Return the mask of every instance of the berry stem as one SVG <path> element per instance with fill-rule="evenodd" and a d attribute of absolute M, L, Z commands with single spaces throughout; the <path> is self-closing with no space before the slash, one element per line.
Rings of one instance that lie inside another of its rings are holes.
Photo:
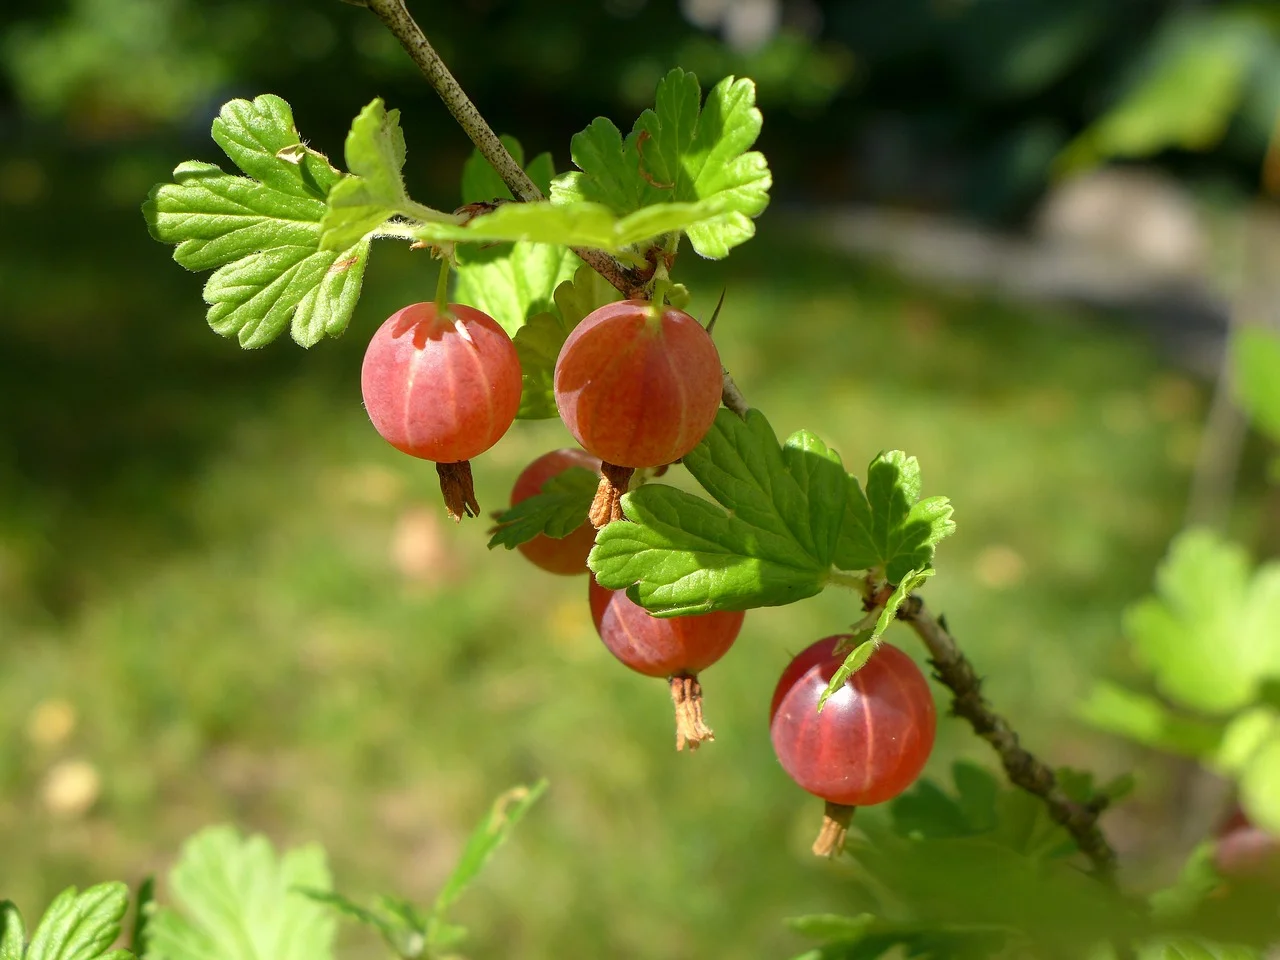
<path fill-rule="evenodd" d="M 448 514 L 456 522 L 460 522 L 463 516 L 474 517 L 479 516 L 480 510 L 475 494 L 472 473 L 469 460 L 450 463 L 437 463 L 436 467 L 440 482 L 440 486 Z"/>
<path fill-rule="evenodd" d="M 670 691 L 675 711 L 676 729 L 676 749 L 681 752 L 687 744 L 691 751 L 696 749 L 705 741 L 714 740 L 714 732 L 705 724 L 702 713 L 702 693 L 700 684 L 696 676 L 688 674 L 676 674 L 670 678 Z"/>
<path fill-rule="evenodd" d="M 621 498 L 627 491 L 635 468 L 619 466 L 605 462 L 601 464 L 601 479 L 594 499 L 589 512 L 589 520 L 596 529 L 600 529 L 610 522 L 625 519 L 621 504 Z"/>
<path fill-rule="evenodd" d="M 819 834 L 812 847 L 813 854 L 828 858 L 833 858 L 843 852 L 848 829 L 856 808 L 826 801 L 823 822 Z"/>
<path fill-rule="evenodd" d="M 435 304 L 437 311 L 437 316 L 443 318 L 449 316 L 449 282 L 451 270 L 450 261 L 446 258 L 441 258 L 435 298 Z"/>

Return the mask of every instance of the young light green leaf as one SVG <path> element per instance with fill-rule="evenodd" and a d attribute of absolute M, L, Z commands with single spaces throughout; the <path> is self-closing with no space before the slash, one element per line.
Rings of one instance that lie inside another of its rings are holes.
<path fill-rule="evenodd" d="M 559 284 L 571 280 L 582 261 L 564 246 L 520 242 L 506 247 L 503 252 L 459 250 L 454 298 L 491 315 L 513 338 L 533 315 L 554 309 L 554 291 Z"/>
<path fill-rule="evenodd" d="M 840 513 L 845 475 L 836 454 L 805 435 L 783 449 L 763 414 L 751 409 L 744 420 L 723 408 L 704 439 L 682 460 L 687 470 L 722 507 L 664 484 L 647 484 L 623 497 L 623 510 L 630 522 L 613 522 L 599 532 L 588 563 L 602 585 L 612 589 L 631 588 L 628 594 L 656 615 L 665 616 L 786 604 L 821 592 L 830 568 L 832 539 L 826 518 Z"/>
<path fill-rule="evenodd" d="M 327 211 L 326 198 L 340 176 L 321 155 L 301 146 L 287 102 L 268 94 L 251 101 L 236 100 L 226 104 L 213 126 L 213 138 L 249 177 L 226 174 L 216 165 L 189 161 L 174 169 L 175 182 L 154 187 L 142 209 L 152 235 L 161 242 L 177 244 L 173 259 L 191 271 L 218 268 L 204 288 L 210 326 L 223 336 L 236 336 L 244 348 L 264 347 L 289 326 L 293 339 L 305 347 L 345 331 L 359 293 L 368 254 L 368 240 L 359 240 L 337 250 L 320 249 L 321 221 Z"/>
<path fill-rule="evenodd" d="M 848 499 L 835 564 L 844 570 L 881 569 L 890 583 L 898 583 L 910 570 L 922 570 L 931 566 L 936 544 L 954 531 L 951 503 L 944 496 L 920 500 L 921 482 L 918 461 L 898 450 L 879 455 L 868 467 L 866 493 L 854 478 L 848 481 Z"/>
<path fill-rule="evenodd" d="M 23 960 L 26 946 L 25 929 L 21 915 L 16 905 L 9 900 L 0 901 L 0 960 Z"/>
<path fill-rule="evenodd" d="M 902 604 L 912 592 L 936 572 L 931 567 L 923 570 L 911 570 L 904 574 L 880 611 L 870 634 L 851 650 L 842 664 L 835 672 L 827 688 L 820 698 L 818 708 L 820 712 L 829 697 L 839 690 L 856 671 L 866 664 L 879 646 L 882 637 Z"/>
<path fill-rule="evenodd" d="M 1280 621 L 1280 563 L 1270 563 L 1258 569 L 1251 579 L 1248 558 L 1242 549 L 1207 530 L 1190 530 L 1178 536 L 1156 574 L 1156 595 L 1145 598 L 1126 611 L 1125 626 L 1142 659 L 1153 670 L 1157 687 L 1168 697 L 1187 706 L 1212 714 L 1230 713 L 1254 700 L 1266 678 L 1280 676 L 1280 646 L 1274 642 L 1274 624 Z"/>
<path fill-rule="evenodd" d="M 179 906 L 161 908 L 153 918 L 147 960 L 323 960 L 331 957 L 336 924 L 332 916 L 296 889 L 329 890 L 330 878 L 323 850 L 317 846 L 300 847 L 277 857 L 269 842 L 261 835 L 245 839 L 230 826 L 203 829 L 185 844 L 181 858 L 170 874 L 170 888 Z"/>
<path fill-rule="evenodd" d="M 876 923 L 876 918 L 869 913 L 851 917 L 834 914 L 817 914 L 786 919 L 787 926 L 801 935 L 815 939 L 830 940 L 858 940 Z"/>
<path fill-rule="evenodd" d="M 458 243 L 508 242 L 525 241 L 572 247 L 591 247 L 620 255 L 635 245 L 659 236 L 727 218 L 727 202 L 719 197 L 694 202 L 656 204 L 620 217 L 603 204 L 585 202 L 553 204 L 549 202 L 507 203 L 462 225 L 444 221 L 415 224 L 410 230 L 416 239 L 432 243 L 447 241 Z"/>
<path fill-rule="evenodd" d="M 1269 330 L 1253 327 L 1242 327 L 1234 333 L 1231 346 L 1235 376 L 1235 385 L 1240 401 L 1257 426 L 1268 433 L 1273 440 L 1280 440 L 1280 337 Z"/>
<path fill-rule="evenodd" d="M 433 918 L 442 920 L 449 909 L 476 878 L 490 858 L 509 836 L 514 828 L 546 791 L 548 785 L 546 780 L 542 780 L 530 787 L 521 786 L 510 789 L 497 798 L 486 817 L 472 832 L 457 864 L 437 896 L 433 907 Z"/>
<path fill-rule="evenodd" d="M 558 415 L 553 390 L 554 368 L 561 349 L 569 333 L 586 316 L 600 306 L 619 299 L 618 291 L 587 265 L 580 265 L 574 273 L 572 280 L 564 280 L 554 290 L 554 309 L 534 314 L 515 334 L 513 338 L 521 366 L 523 384 L 519 417 L 527 419 L 551 418 Z"/>
<path fill-rule="evenodd" d="M 1087 697 L 1076 709 L 1076 714 L 1083 721 L 1097 728 L 1154 748 L 1178 755 L 1198 758 L 1211 757 L 1217 750 L 1223 734 L 1223 726 L 1191 717 L 1175 714 L 1156 698 L 1140 694 L 1106 681 L 1098 681 Z"/>
<path fill-rule="evenodd" d="M 552 200 L 558 204 L 598 203 L 623 216 L 647 207 L 715 201 L 716 215 L 670 228 L 685 230 L 693 247 L 702 256 L 719 259 L 755 233 L 752 219 L 764 211 L 772 178 L 762 154 L 747 151 L 759 135 L 762 119 L 755 105 L 755 87 L 750 80 L 727 77 L 714 87 L 703 106 L 697 77 L 676 67 L 658 84 L 654 108 L 643 112 L 625 141 L 613 123 L 601 117 L 572 139 L 571 155 L 580 172 L 567 173 L 552 183 Z"/>
<path fill-rule="evenodd" d="M 364 239 L 396 213 L 405 212 L 412 204 L 406 194 L 401 174 L 406 155 L 404 136 L 399 124 L 399 110 L 388 111 L 380 97 L 365 107 L 353 122 L 346 140 L 344 154 L 349 173 L 333 186 L 327 197 L 328 208 L 322 220 L 321 250 L 344 249 Z"/>
<path fill-rule="evenodd" d="M 73 887 L 63 891 L 50 905 L 33 933 L 25 956 L 26 960 L 123 960 L 131 955 L 123 951 L 111 951 L 110 947 L 120 935 L 122 920 L 128 908 L 129 897 L 127 885 L 117 882 L 98 884 L 80 893 Z"/>
<path fill-rule="evenodd" d="M 538 494 L 527 498 L 498 516 L 497 527 L 488 543 L 490 549 L 501 546 L 511 549 L 540 535 L 560 539 L 574 532 L 585 522 L 598 485 L 598 476 L 584 467 L 571 467 L 546 481 Z"/>

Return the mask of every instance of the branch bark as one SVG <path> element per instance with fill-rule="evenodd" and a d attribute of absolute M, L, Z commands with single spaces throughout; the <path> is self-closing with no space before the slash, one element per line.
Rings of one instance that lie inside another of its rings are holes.
<path fill-rule="evenodd" d="M 442 100 L 447 109 L 518 200 L 525 202 L 537 202 L 546 198 L 514 159 L 451 73 L 405 6 L 404 0 L 364 0 L 364 4 L 376 15 L 396 38 Z M 642 295 L 648 279 L 642 272 L 626 268 L 603 251 L 586 248 L 573 248 L 573 252 L 629 299 Z"/>
<path fill-rule="evenodd" d="M 967 721 L 977 735 L 988 742 L 996 752 L 1010 781 L 1043 800 L 1052 819 L 1070 833 L 1100 879 L 1110 882 L 1114 879 L 1116 855 L 1097 823 L 1102 807 L 1075 803 L 1063 793 L 1051 768 L 1023 747 L 1008 721 L 994 711 L 981 693 L 981 681 L 973 667 L 942 623 L 929 612 L 920 598 L 913 593 L 899 610 L 898 617 L 914 630 L 927 647 L 938 680 L 953 693 L 952 713 Z"/>

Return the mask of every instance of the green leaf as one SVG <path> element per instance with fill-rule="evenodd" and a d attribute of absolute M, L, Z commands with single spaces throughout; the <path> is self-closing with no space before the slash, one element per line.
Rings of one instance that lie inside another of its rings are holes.
<path fill-rule="evenodd" d="M 455 299 L 488 313 L 513 337 L 533 315 L 552 310 L 554 293 L 560 283 L 571 281 L 582 262 L 566 247 L 546 244 L 521 242 L 505 248 L 505 254 L 495 255 L 491 252 L 474 255 L 460 251 L 456 275 Z"/>
<path fill-rule="evenodd" d="M 806 430 L 796 433 L 781 446 L 764 415 L 751 409 L 744 420 L 722 409 L 708 434 L 682 461 L 691 474 L 719 505 L 663 484 L 647 484 L 623 497 L 623 511 L 630 522 L 612 522 L 599 533 L 588 563 L 602 586 L 623 590 L 658 617 L 786 604 L 819 593 L 830 579 L 832 562 L 839 559 L 851 515 L 845 507 L 853 481 L 844 470 L 838 455 Z M 932 555 L 932 544 L 923 549 L 912 507 L 890 533 L 894 544 L 909 544 L 908 552 L 897 551 L 893 557 Z M 930 573 L 905 568 L 898 573 L 907 585 L 882 612 L 876 627 L 883 632 L 906 593 Z M 937 537 L 951 531 L 950 507 L 937 511 Z M 917 485 L 910 499 L 918 492 L 918 467 L 909 459 Z"/>
<path fill-rule="evenodd" d="M 1001 791 L 1000 784 L 991 773 L 971 762 L 957 760 L 951 770 L 957 793 L 956 798 L 949 795 L 929 779 L 920 780 L 891 803 L 890 812 L 894 829 L 899 836 L 908 837 L 917 836 L 937 839 L 978 835 L 994 830 L 997 824 L 997 799 Z"/>
<path fill-rule="evenodd" d="M 410 229 L 415 239 L 432 243 L 448 242 L 463 243 L 507 242 L 523 241 L 573 247 L 589 247 L 620 255 L 644 241 L 681 230 L 727 220 L 726 200 L 714 198 L 690 203 L 666 203 L 642 208 L 621 217 L 602 204 L 587 202 L 553 204 L 549 202 L 506 203 L 463 224 L 435 221 L 416 224 Z"/>
<path fill-rule="evenodd" d="M 0 902 L 0 960 L 23 960 L 26 945 L 24 924 L 20 912 L 13 902 L 6 900 Z"/>
<path fill-rule="evenodd" d="M 130 956 L 126 952 L 109 950 L 121 933 L 121 922 L 128 908 L 129 897 L 127 885 L 117 882 L 98 884 L 80 893 L 73 887 L 64 890 L 50 905 L 33 933 L 25 956 L 27 960 L 121 960 Z"/>
<path fill-rule="evenodd" d="M 1092 726 L 1153 748 L 1178 755 L 1199 758 L 1212 756 L 1218 748 L 1223 732 L 1222 726 L 1196 718 L 1177 715 L 1155 698 L 1134 692 L 1107 681 L 1100 681 L 1095 684 L 1089 695 L 1076 709 L 1077 717 Z"/>
<path fill-rule="evenodd" d="M 1259 568 L 1251 579 L 1246 552 L 1207 530 L 1190 530 L 1178 536 L 1156 574 L 1156 595 L 1141 600 L 1126 612 L 1125 627 L 1145 664 L 1154 672 L 1156 685 L 1165 696 L 1188 706 L 1215 715 L 1234 711 L 1254 700 L 1266 678 L 1280 676 L 1280 645 L 1274 642 L 1274 624 L 1280 621 L 1280 564 L 1272 563 Z"/>
<path fill-rule="evenodd" d="M 399 110 L 388 111 L 380 97 L 365 107 L 353 122 L 346 140 L 344 155 L 349 172 L 328 193 L 328 209 L 322 220 L 321 250 L 343 250 L 364 239 L 381 226 L 393 215 L 412 206 L 404 187 L 401 173 L 406 157 L 404 137 L 399 124 Z"/>
<path fill-rule="evenodd" d="M 1246 81 L 1255 64 L 1266 54 L 1265 34 L 1251 18 L 1204 11 L 1172 17 L 1154 43 L 1143 70 L 1118 102 L 1066 148 L 1059 162 L 1068 169 L 1087 167 L 1106 159 L 1147 157 L 1171 148 L 1206 150 L 1219 143 L 1243 97 Z"/>
<path fill-rule="evenodd" d="M 1231 345 L 1235 377 L 1235 385 L 1241 404 L 1258 427 L 1266 432 L 1273 440 L 1280 441 L 1280 337 L 1268 330 L 1256 327 L 1242 327 L 1235 332 Z"/>
<path fill-rule="evenodd" d="M 899 608 L 909 595 L 936 572 L 931 568 L 921 570 L 910 570 L 905 573 L 881 609 L 869 636 L 850 652 L 843 663 L 834 673 L 828 686 L 821 696 L 818 709 L 822 709 L 829 697 L 841 688 L 847 680 L 869 660 L 879 646 L 882 636 L 892 622 Z"/>
<path fill-rule="evenodd" d="M 496 800 L 485 818 L 472 832 L 457 864 L 437 896 L 434 904 L 433 916 L 440 921 L 450 908 L 477 877 L 490 858 L 508 837 L 515 827 L 547 789 L 547 780 L 542 780 L 530 787 L 520 786 L 507 791 Z"/>
<path fill-rule="evenodd" d="M 173 259 L 191 271 L 218 268 L 203 288 L 210 326 L 223 336 L 236 336 L 243 348 L 266 346 L 288 327 L 294 340 L 305 347 L 345 331 L 359 294 L 368 255 L 368 239 L 359 239 L 341 249 L 321 250 L 321 221 L 327 211 L 326 198 L 340 176 L 321 155 L 301 145 L 287 102 L 266 94 L 250 102 L 238 99 L 225 105 L 213 125 L 213 138 L 248 177 L 229 175 L 213 164 L 188 161 L 174 169 L 174 183 L 154 186 L 142 209 L 153 238 L 177 245 Z"/>
<path fill-rule="evenodd" d="M 1239 782 L 1241 807 L 1255 825 L 1275 835 L 1280 835 L 1280 737 L 1273 735 L 1254 754 L 1241 773 Z"/>
<path fill-rule="evenodd" d="M 599 532 L 588 562 L 601 584 L 611 589 L 631 588 L 628 594 L 656 615 L 666 616 L 784 604 L 821 592 L 830 570 L 832 543 L 830 516 L 839 516 L 845 475 L 837 455 L 806 434 L 793 437 L 784 451 L 763 414 L 751 409 L 744 420 L 722 408 L 709 432 L 683 460 L 686 469 L 723 508 L 664 484 L 647 484 L 623 497 L 624 513 L 631 522 L 612 522 Z"/>
<path fill-rule="evenodd" d="M 497 525 L 487 545 L 491 549 L 501 545 L 511 550 L 541 534 L 557 539 L 566 537 L 582 526 L 586 519 L 600 480 L 592 471 L 582 467 L 572 467 L 546 480 L 539 493 L 520 502 L 497 517 Z"/>
<path fill-rule="evenodd" d="M 1149 899 L 1154 917 L 1164 920 L 1177 919 L 1190 914 L 1196 907 L 1221 886 L 1222 880 L 1215 866 L 1215 845 L 1213 841 L 1205 841 L 1197 846 L 1190 854 L 1174 884 L 1151 894 Z"/>
<path fill-rule="evenodd" d="M 900 451 L 890 451 L 877 457 L 868 467 L 866 493 L 854 478 L 849 478 L 847 505 L 840 539 L 835 558 L 836 565 L 845 570 L 882 569 L 889 582 L 897 584 L 912 570 L 920 571 L 930 567 L 937 543 L 954 531 L 951 503 L 944 496 L 920 500 L 921 480 L 918 462 Z"/>
<path fill-rule="evenodd" d="M 146 956 L 150 939 L 150 925 L 158 906 L 155 900 L 155 880 L 153 876 L 148 876 L 141 883 L 136 894 L 134 922 L 130 938 L 130 951 L 138 958 Z"/>
<path fill-rule="evenodd" d="M 552 183 L 552 199 L 555 204 L 578 205 L 584 202 L 599 204 L 624 218 L 647 207 L 707 204 L 713 215 L 677 225 L 673 222 L 659 234 L 684 228 L 695 251 L 705 257 L 720 258 L 754 234 L 752 219 L 765 210 L 772 179 L 763 155 L 749 151 L 759 134 L 763 118 L 755 105 L 755 87 L 751 80 L 726 77 L 710 92 L 704 105 L 695 75 L 676 67 L 658 84 L 654 108 L 643 112 L 625 141 L 614 124 L 600 117 L 572 139 L 571 154 L 580 171 L 563 175 Z"/>
<path fill-rule="evenodd" d="M 244 838 L 230 826 L 203 829 L 184 845 L 182 856 L 170 875 L 169 886 L 179 907 L 158 910 L 151 925 L 151 943 L 145 960 L 325 960 L 331 956 L 336 924 L 331 915 L 296 889 L 329 890 L 330 878 L 323 850 L 315 845 L 290 850 L 279 858 L 264 836 Z"/>

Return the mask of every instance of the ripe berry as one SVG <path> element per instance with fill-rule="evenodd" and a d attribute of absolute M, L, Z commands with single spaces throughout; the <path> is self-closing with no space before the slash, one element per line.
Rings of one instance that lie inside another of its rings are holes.
<path fill-rule="evenodd" d="M 613 655 L 626 666 L 646 676 L 669 678 L 671 693 L 676 712 L 677 750 L 683 749 L 686 743 L 693 749 L 715 736 L 703 721 L 701 710 L 701 688 L 696 675 L 719 660 L 735 642 L 744 620 L 743 612 L 721 612 L 665 618 L 654 617 L 627 597 L 624 590 L 613 591 L 599 585 L 592 576 L 589 586 L 589 598 L 593 621 L 602 640 Z"/>
<path fill-rule="evenodd" d="M 586 561 L 595 539 L 595 529 L 585 520 L 582 525 L 567 536 L 559 539 L 541 534 L 517 547 L 530 562 L 553 574 L 573 575 L 587 572 Z M 580 449 L 566 448 L 548 452 L 529 464 L 516 480 L 511 495 L 512 506 L 539 493 L 545 483 L 553 477 L 573 467 L 585 468 L 597 474 L 601 462 Z"/>
<path fill-rule="evenodd" d="M 885 643 L 828 700 L 819 714 L 818 701 L 845 657 L 833 651 L 848 637 L 834 636 L 816 642 L 793 659 L 781 676 L 770 707 L 771 740 L 782 767 L 801 788 L 827 801 L 827 817 L 814 852 L 829 856 L 839 851 L 853 808 L 885 802 L 903 792 L 920 775 L 932 749 L 936 731 L 936 709 L 927 681 L 910 656 Z"/>
<path fill-rule="evenodd" d="M 491 317 L 471 307 L 451 303 L 443 315 L 432 302 L 412 304 L 392 315 L 373 336 L 364 356 L 361 381 L 365 406 L 376 429 L 388 442 L 406 454 L 437 462 L 447 506 L 455 519 L 464 511 L 474 516 L 477 510 L 467 461 L 490 448 L 508 430 L 518 410 L 521 391 L 521 372 L 515 348 L 505 331 Z"/>
<path fill-rule="evenodd" d="M 689 315 L 672 307 L 660 308 L 648 301 L 630 300 L 603 305 L 583 320 L 568 337 L 559 354 L 554 373 L 554 391 L 558 411 L 567 428 L 585 449 L 603 461 L 606 481 L 601 488 L 602 499 L 610 489 L 613 495 L 594 506 L 592 517 L 597 526 L 622 516 L 618 503 L 633 468 L 659 467 L 684 457 L 702 438 L 714 422 L 722 391 L 722 373 L 718 353 L 707 331 Z"/>

